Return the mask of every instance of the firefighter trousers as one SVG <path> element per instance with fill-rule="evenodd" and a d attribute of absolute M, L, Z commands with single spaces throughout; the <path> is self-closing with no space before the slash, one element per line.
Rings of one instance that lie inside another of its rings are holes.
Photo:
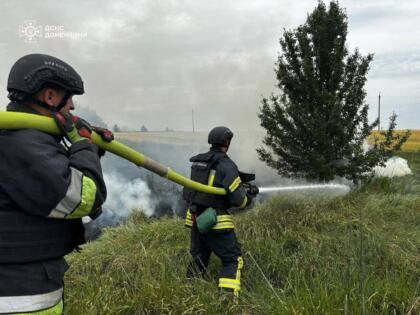
<path fill-rule="evenodd" d="M 227 291 L 234 292 L 234 296 L 238 296 L 240 289 L 240 283 L 241 271 L 243 264 L 241 250 L 234 231 L 232 230 L 224 232 L 218 231 L 212 231 L 203 234 L 199 232 L 195 223 L 191 229 L 191 243 L 190 252 L 192 259 L 187 270 L 187 277 L 192 278 L 204 275 L 207 269 L 210 256 L 212 252 L 220 258 L 223 266 L 219 278 L 219 288 L 223 291 Z"/>

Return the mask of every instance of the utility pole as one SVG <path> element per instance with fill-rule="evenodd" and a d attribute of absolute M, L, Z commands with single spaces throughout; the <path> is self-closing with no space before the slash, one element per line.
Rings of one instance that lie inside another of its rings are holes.
<path fill-rule="evenodd" d="M 193 134 L 195 131 L 194 116 L 194 110 L 192 110 L 192 126 Z"/>
<path fill-rule="evenodd" d="M 380 127 L 381 113 L 381 95 L 379 91 L 378 102 L 378 122 L 379 120 L 378 127 L 378 131 L 382 130 L 381 129 Z"/>

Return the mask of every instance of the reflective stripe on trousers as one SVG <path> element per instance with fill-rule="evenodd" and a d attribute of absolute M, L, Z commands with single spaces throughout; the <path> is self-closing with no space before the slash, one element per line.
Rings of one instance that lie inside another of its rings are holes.
<path fill-rule="evenodd" d="M 229 289 L 233 291 L 236 298 L 237 297 L 239 296 L 240 286 L 241 270 L 243 267 L 243 261 L 242 257 L 238 257 L 237 259 L 238 263 L 236 272 L 235 279 L 227 278 L 219 278 L 219 288 Z"/>
<path fill-rule="evenodd" d="M 0 314 L 5 313 L 7 314 L 12 313 L 32 313 L 40 310 L 47 311 L 48 308 L 55 308 L 62 298 L 63 294 L 63 288 L 47 293 L 34 295 L 20 296 L 0 297 Z M 59 313 L 44 313 L 47 314 L 61 314 Z"/>
<path fill-rule="evenodd" d="M 187 227 L 192 227 L 193 225 L 192 215 L 189 209 L 188 209 L 186 214 L 185 225 Z"/>
<path fill-rule="evenodd" d="M 16 313 L 13 315 L 62 315 L 63 313 L 63 300 L 61 300 L 58 304 L 50 308 L 40 311 L 33 312 L 27 313 Z"/>

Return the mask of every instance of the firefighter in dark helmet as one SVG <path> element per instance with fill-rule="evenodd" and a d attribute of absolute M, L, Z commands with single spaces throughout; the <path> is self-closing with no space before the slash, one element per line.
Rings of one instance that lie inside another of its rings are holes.
<path fill-rule="evenodd" d="M 100 207 L 107 196 L 97 149 L 90 141 L 92 128 L 87 122 L 69 113 L 74 108 L 72 96 L 84 93 L 83 82 L 78 73 L 69 65 L 61 60 L 51 56 L 40 54 L 31 54 L 20 58 L 13 66 L 10 72 L 7 87 L 11 101 L 6 110 L 53 117 L 63 136 L 55 136 L 34 129 L 0 130 L 0 310 L 0 314 L 61 314 L 63 310 L 63 278 L 68 266 L 63 257 L 77 248 L 84 242 L 84 230 L 81 218 L 85 216 L 96 217 L 101 213 Z M 105 140 L 111 141 L 112 136 L 102 129 L 102 135 Z M 63 146 L 63 137 L 67 139 L 67 147 Z"/>
<path fill-rule="evenodd" d="M 243 209 L 250 205 L 255 195 L 248 193 L 242 184 L 236 164 L 231 160 L 227 154 L 233 134 L 231 130 L 225 127 L 214 127 L 208 135 L 208 143 L 212 145 L 208 152 L 194 156 L 189 160 L 193 163 L 191 169 L 191 179 L 204 184 L 223 188 L 227 191 L 227 195 L 213 195 L 184 189 L 183 195 L 189 206 L 186 217 L 185 225 L 191 229 L 191 244 L 190 251 L 192 258 L 187 270 L 187 277 L 192 278 L 203 275 L 206 271 L 210 256 L 212 252 L 220 258 L 223 266 L 219 277 L 219 287 L 223 297 L 231 295 L 236 299 L 240 290 L 240 280 L 243 261 L 240 247 L 234 231 L 234 223 L 228 209 L 233 207 Z"/>

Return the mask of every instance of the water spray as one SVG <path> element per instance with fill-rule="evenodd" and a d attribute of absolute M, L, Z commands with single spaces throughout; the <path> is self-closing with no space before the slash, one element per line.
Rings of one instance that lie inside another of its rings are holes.
<path fill-rule="evenodd" d="M 341 190 L 345 193 L 348 193 L 350 191 L 350 187 L 346 185 L 342 184 L 314 184 L 310 185 L 299 185 L 287 186 L 263 187 L 259 187 L 259 193 L 265 194 L 263 193 L 285 192 L 290 191 L 311 190 L 321 190 L 319 189 L 325 190 L 323 189 L 332 190 Z"/>

